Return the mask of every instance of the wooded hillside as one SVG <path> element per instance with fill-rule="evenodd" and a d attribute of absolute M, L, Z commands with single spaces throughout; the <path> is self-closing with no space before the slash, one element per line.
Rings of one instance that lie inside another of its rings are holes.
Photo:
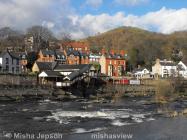
<path fill-rule="evenodd" d="M 151 32 L 137 28 L 129 27 L 121 27 L 116 29 L 115 29 L 102 34 L 97 35 L 92 37 L 88 37 L 86 40 L 88 41 L 91 46 L 93 51 L 97 51 L 99 47 L 99 49 L 104 48 L 108 49 L 112 48 L 117 49 L 123 49 L 127 51 L 128 55 L 129 63 L 134 67 L 135 67 L 139 64 L 147 67 L 150 68 L 153 62 L 156 58 L 165 59 L 175 59 L 173 60 L 178 61 L 182 58 L 185 62 L 187 59 L 187 32 L 176 32 L 172 34 L 168 35 L 167 35 Z"/>

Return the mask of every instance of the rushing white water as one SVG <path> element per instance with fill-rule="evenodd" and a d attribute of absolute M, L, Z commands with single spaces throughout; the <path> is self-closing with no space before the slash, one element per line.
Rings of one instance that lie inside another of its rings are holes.
<path fill-rule="evenodd" d="M 129 119 L 133 121 L 135 123 L 140 123 L 144 121 L 149 113 L 145 114 L 132 113 L 134 112 L 130 109 L 102 109 L 99 111 L 65 111 L 59 110 L 55 112 L 52 112 L 52 115 L 47 117 L 47 119 L 51 119 L 55 120 L 61 124 L 66 124 L 70 123 L 71 119 L 74 118 L 78 117 L 81 118 L 85 118 L 90 119 L 94 118 L 99 119 L 105 119 L 113 121 L 111 123 L 111 124 L 116 126 L 120 126 L 132 124 L 128 122 L 122 122 L 118 120 L 123 119 Z"/>
<path fill-rule="evenodd" d="M 122 122 L 119 120 L 114 120 L 111 124 L 115 126 L 119 126 L 130 125 L 132 123 Z"/>
<path fill-rule="evenodd" d="M 73 133 L 83 133 L 94 132 L 103 130 L 108 129 L 104 127 L 102 128 L 96 128 L 87 130 L 83 128 L 77 128 L 73 130 Z"/>

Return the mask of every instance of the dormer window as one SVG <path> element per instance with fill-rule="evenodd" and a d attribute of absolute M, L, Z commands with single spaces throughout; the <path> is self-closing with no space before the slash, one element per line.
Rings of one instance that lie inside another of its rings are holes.
<path fill-rule="evenodd" d="M 22 59 L 25 59 L 27 57 L 24 55 L 22 55 Z"/>

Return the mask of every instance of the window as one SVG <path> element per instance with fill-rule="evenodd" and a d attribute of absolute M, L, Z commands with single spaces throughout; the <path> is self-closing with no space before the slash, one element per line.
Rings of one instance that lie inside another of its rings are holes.
<path fill-rule="evenodd" d="M 75 55 L 70 55 L 70 59 L 71 57 L 73 60 L 74 56 Z"/>
<path fill-rule="evenodd" d="M 14 73 L 14 67 L 12 67 L 12 73 Z"/>
<path fill-rule="evenodd" d="M 6 71 L 9 71 L 9 67 L 10 66 L 6 65 Z"/>
<path fill-rule="evenodd" d="M 26 56 L 24 55 L 22 55 L 22 59 L 26 59 Z"/>
<path fill-rule="evenodd" d="M 19 60 L 17 58 L 16 63 L 16 65 L 19 65 Z"/>
<path fill-rule="evenodd" d="M 16 67 L 16 71 L 18 74 L 19 70 L 19 67 Z"/>
<path fill-rule="evenodd" d="M 121 76 L 122 76 L 123 68 L 122 66 L 118 66 L 118 75 Z"/>
<path fill-rule="evenodd" d="M 144 70 L 144 75 L 146 72 L 146 70 Z"/>
<path fill-rule="evenodd" d="M 6 64 L 9 64 L 9 58 L 6 58 Z"/>

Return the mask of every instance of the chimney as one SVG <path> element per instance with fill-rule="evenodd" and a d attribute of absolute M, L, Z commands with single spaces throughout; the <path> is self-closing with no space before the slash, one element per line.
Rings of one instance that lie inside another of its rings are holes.
<path fill-rule="evenodd" d="M 122 57 L 125 56 L 125 52 L 126 51 L 122 50 L 121 49 L 120 54 Z"/>
<path fill-rule="evenodd" d="M 113 56 L 115 53 L 115 52 L 112 48 L 110 52 Z"/>
<path fill-rule="evenodd" d="M 160 59 L 157 58 L 156 61 L 157 65 L 158 64 L 160 63 Z"/>
<path fill-rule="evenodd" d="M 103 56 L 106 52 L 107 51 L 103 48 L 101 51 L 101 53 Z"/>
<path fill-rule="evenodd" d="M 138 69 L 142 68 L 140 67 L 142 66 L 138 65 Z"/>

